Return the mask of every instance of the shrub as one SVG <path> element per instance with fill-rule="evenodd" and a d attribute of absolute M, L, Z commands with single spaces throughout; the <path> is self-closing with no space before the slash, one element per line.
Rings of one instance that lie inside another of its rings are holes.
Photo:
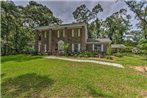
<path fill-rule="evenodd" d="M 112 60 L 114 58 L 111 56 L 106 56 L 106 59 L 108 59 Z"/>
<path fill-rule="evenodd" d="M 78 57 L 76 56 L 83 57 L 95 57 L 96 56 L 96 52 L 84 51 L 80 52 L 71 53 L 71 57 L 72 56 Z"/>
<path fill-rule="evenodd" d="M 114 54 L 114 56 L 119 57 L 123 57 L 123 54 L 119 53 L 115 53 L 117 54 Z"/>
<path fill-rule="evenodd" d="M 139 48 L 135 47 L 132 49 L 132 53 L 137 54 L 139 54 L 141 52 Z"/>
<path fill-rule="evenodd" d="M 64 55 L 67 56 L 69 55 L 68 51 L 69 45 L 69 43 L 65 43 L 63 47 L 64 49 Z"/>
<path fill-rule="evenodd" d="M 36 50 L 31 47 L 28 47 L 24 49 L 24 53 L 26 54 L 37 55 L 38 54 Z"/>
<path fill-rule="evenodd" d="M 132 53 L 132 51 L 133 47 L 129 46 L 125 46 L 127 47 L 122 50 L 123 54 L 124 52 L 128 53 Z"/>
<path fill-rule="evenodd" d="M 111 55 L 112 54 L 112 50 L 111 43 L 109 43 L 107 49 L 106 53 L 107 55 Z"/>

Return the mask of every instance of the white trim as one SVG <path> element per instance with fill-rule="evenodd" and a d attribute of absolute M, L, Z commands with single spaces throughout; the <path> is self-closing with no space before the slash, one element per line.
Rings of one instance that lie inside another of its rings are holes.
<path fill-rule="evenodd" d="M 79 28 L 78 31 L 78 37 L 80 37 L 80 33 L 81 33 Z"/>
<path fill-rule="evenodd" d="M 74 29 L 72 29 L 72 37 L 74 37 Z"/>
<path fill-rule="evenodd" d="M 78 52 L 80 52 L 80 44 L 78 44 Z"/>
<path fill-rule="evenodd" d="M 103 52 L 104 51 L 103 46 L 103 44 L 101 44 L 101 52 Z"/>
<path fill-rule="evenodd" d="M 94 52 L 95 48 L 94 50 L 95 47 L 94 46 L 96 45 L 92 44 L 92 49 Z"/>
<path fill-rule="evenodd" d="M 63 30 L 63 37 L 65 37 L 65 30 Z"/>
<path fill-rule="evenodd" d="M 74 52 L 74 44 L 72 44 L 72 52 Z"/>
<path fill-rule="evenodd" d="M 58 29 L 57 35 L 58 39 L 60 37 L 60 33 Z"/>

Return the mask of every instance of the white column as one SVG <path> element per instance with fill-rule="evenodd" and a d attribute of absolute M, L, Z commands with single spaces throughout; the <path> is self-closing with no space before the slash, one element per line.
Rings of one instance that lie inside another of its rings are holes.
<path fill-rule="evenodd" d="M 72 52 L 74 52 L 74 44 L 72 44 Z"/>
<path fill-rule="evenodd" d="M 78 52 L 80 52 L 80 44 L 78 44 Z"/>
<path fill-rule="evenodd" d="M 94 52 L 94 44 L 92 44 L 92 49 Z"/>
<path fill-rule="evenodd" d="M 103 46 L 103 44 L 101 44 L 101 52 L 103 52 L 104 51 Z"/>

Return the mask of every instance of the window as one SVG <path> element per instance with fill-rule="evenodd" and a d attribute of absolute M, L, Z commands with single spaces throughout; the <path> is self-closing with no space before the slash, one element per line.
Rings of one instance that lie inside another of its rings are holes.
<path fill-rule="evenodd" d="M 72 37 L 74 37 L 74 29 L 72 29 Z"/>
<path fill-rule="evenodd" d="M 80 52 L 80 44 L 72 44 L 72 52 Z"/>
<path fill-rule="evenodd" d="M 78 31 L 78 37 L 80 37 L 80 33 L 81 33 L 79 28 Z"/>
<path fill-rule="evenodd" d="M 101 50 L 101 45 L 99 44 L 94 44 L 94 50 Z"/>
<path fill-rule="evenodd" d="M 60 31 L 58 29 L 57 34 L 58 39 L 60 36 Z"/>
<path fill-rule="evenodd" d="M 74 52 L 78 52 L 78 44 L 74 44 Z"/>

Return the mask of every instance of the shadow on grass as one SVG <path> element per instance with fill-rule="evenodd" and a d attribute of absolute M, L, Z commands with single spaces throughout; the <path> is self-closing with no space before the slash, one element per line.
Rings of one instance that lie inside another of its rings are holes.
<path fill-rule="evenodd" d="M 98 98 L 100 97 L 101 98 L 114 98 L 112 96 L 105 94 L 100 91 L 99 92 L 95 89 L 89 86 L 87 86 L 88 91 L 89 90 L 90 95 L 91 95 L 95 98 L 99 97 Z"/>
<path fill-rule="evenodd" d="M 50 89 L 52 85 L 54 82 L 54 81 L 50 79 L 46 76 L 41 76 L 34 74 L 36 73 L 30 73 L 32 74 L 28 73 L 30 74 L 26 74 L 16 77 L 17 78 L 12 78 L 5 80 L 7 81 L 2 82 L 1 87 L 2 87 L 1 91 L 2 89 L 2 97 L 5 98 L 11 98 L 22 97 L 33 98 L 37 98 L 44 97 L 44 95 L 41 95 L 41 91 L 45 89 L 46 88 Z"/>
<path fill-rule="evenodd" d="M 7 75 L 5 73 L 1 73 L 1 78 L 5 77 Z"/>
<path fill-rule="evenodd" d="M 9 56 L 2 56 L 1 59 L 1 63 L 12 61 L 21 62 L 32 60 L 42 58 L 38 56 L 22 55 L 11 55 Z"/>

